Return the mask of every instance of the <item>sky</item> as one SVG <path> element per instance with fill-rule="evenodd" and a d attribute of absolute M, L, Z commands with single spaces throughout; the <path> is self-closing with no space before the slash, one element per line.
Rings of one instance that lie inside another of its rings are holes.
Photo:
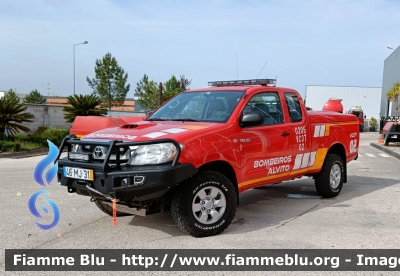
<path fill-rule="evenodd" d="M 400 43 L 400 0 L 301 0 L 201 0 L 37 0 L 0 0 L 0 91 L 8 91 L 11 87 L 18 93 L 27 93 L 36 88 L 42 95 L 68 96 L 73 94 L 74 82 L 74 56 L 75 60 L 75 89 L 77 94 L 91 94 L 92 90 L 86 81 L 86 77 L 93 78 L 95 62 L 109 52 L 127 73 L 131 88 L 127 97 L 132 98 L 137 82 L 146 74 L 155 82 L 164 82 L 172 76 L 184 75 L 192 82 L 190 88 L 207 87 L 210 81 L 263 78 L 277 78 L 277 86 L 297 89 L 304 97 L 306 85 L 381 87 L 384 61 L 392 52 L 387 46 L 397 48 Z M 76 45 L 85 41 L 89 43 Z"/>

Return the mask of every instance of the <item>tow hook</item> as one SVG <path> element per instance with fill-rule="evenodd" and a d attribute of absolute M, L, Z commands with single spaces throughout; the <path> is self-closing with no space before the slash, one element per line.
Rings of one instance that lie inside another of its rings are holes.
<path fill-rule="evenodd" d="M 95 193 L 99 194 L 111 201 L 113 201 L 114 198 L 109 195 L 106 195 L 98 191 L 93 188 L 92 188 L 88 185 L 86 185 L 86 188 L 91 191 Z M 116 202 L 118 202 L 121 200 L 117 199 L 116 198 Z M 92 198 L 91 201 L 93 202 L 96 200 L 92 201 Z"/>

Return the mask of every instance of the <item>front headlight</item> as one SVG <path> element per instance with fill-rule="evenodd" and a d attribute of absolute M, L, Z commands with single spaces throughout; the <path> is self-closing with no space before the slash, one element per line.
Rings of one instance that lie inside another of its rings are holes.
<path fill-rule="evenodd" d="M 71 152 L 78 152 L 79 146 L 79 144 L 72 144 L 71 147 Z"/>
<path fill-rule="evenodd" d="M 136 150 L 133 158 L 131 162 L 132 165 L 160 164 L 172 161 L 176 157 L 177 151 L 176 147 L 171 143 L 162 143 L 158 144 L 154 144 L 146 145 L 139 146 Z"/>

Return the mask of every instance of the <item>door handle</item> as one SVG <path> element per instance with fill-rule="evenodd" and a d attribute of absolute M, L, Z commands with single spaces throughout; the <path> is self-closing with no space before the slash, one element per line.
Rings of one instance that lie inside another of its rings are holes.
<path fill-rule="evenodd" d="M 283 132 L 282 132 L 281 136 L 286 137 L 290 135 L 290 133 L 286 131 L 285 131 Z"/>

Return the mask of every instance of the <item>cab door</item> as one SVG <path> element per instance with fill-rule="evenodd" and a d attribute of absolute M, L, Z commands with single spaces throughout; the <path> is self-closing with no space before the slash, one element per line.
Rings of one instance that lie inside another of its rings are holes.
<path fill-rule="evenodd" d="M 239 133 L 237 143 L 239 143 L 240 158 L 243 161 L 241 166 L 242 178 L 242 183 L 239 183 L 239 190 L 246 189 L 261 185 L 277 182 L 277 180 L 287 177 L 290 173 L 290 165 L 292 161 L 292 148 L 290 144 L 290 137 L 289 126 L 284 123 L 284 117 L 280 98 L 278 92 L 260 92 L 249 99 L 242 112 L 242 113 L 257 112 L 264 116 L 264 124 L 250 127 L 243 127 Z"/>
<path fill-rule="evenodd" d="M 291 171 L 290 175 L 293 176 L 301 175 L 308 171 L 309 167 L 313 165 L 315 161 L 316 152 L 311 152 L 311 139 L 312 139 L 310 127 L 306 110 L 302 108 L 302 102 L 299 98 L 296 93 L 290 92 L 283 92 L 286 112 L 287 112 L 286 120 L 286 124 L 289 128 L 290 135 L 289 136 L 289 141 L 293 154 Z M 317 131 L 326 131 L 321 129 L 320 129 Z"/>

